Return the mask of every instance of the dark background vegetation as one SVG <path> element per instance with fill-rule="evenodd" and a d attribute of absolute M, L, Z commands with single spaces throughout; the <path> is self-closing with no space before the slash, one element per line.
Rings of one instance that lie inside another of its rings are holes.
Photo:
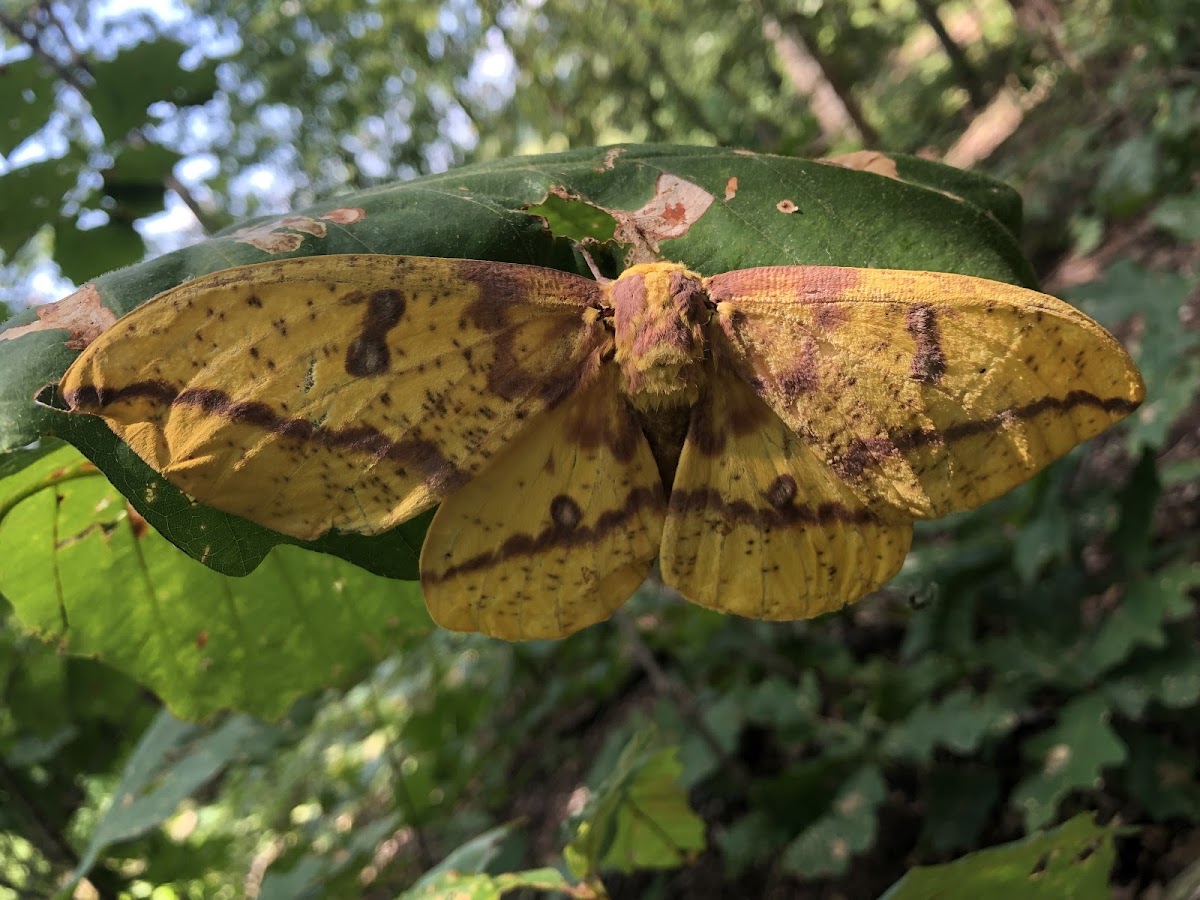
<path fill-rule="evenodd" d="M 1147 376 L 1148 403 L 1127 425 L 1078 451 L 1027 486 L 978 511 L 921 526 L 909 563 L 895 583 L 842 613 L 788 626 L 722 618 L 645 590 L 615 621 L 562 642 L 516 646 L 422 629 L 395 641 L 394 653 L 348 689 L 303 697 L 275 724 L 236 715 L 194 727 L 168 717 L 154 696 L 106 662 L 66 655 L 32 637 L 0 603 L 0 897 L 52 897 L 74 870 L 91 870 L 77 896 L 396 896 L 463 842 L 513 821 L 456 863 L 499 872 L 555 864 L 592 800 L 621 793 L 622 747 L 660 748 L 658 757 L 706 826 L 706 850 L 664 872 L 608 859 L 605 884 L 614 897 L 876 897 L 912 867 L 946 862 L 1089 812 L 1118 827 L 1109 889 L 1113 897 L 1187 897 L 1200 849 L 1200 676 L 1195 599 L 1200 581 L 1200 337 L 1196 323 L 1200 220 L 1200 36 L 1192 0 L 839 0 L 729 4 L 652 0 L 368 4 L 328 0 L 251 5 L 215 0 L 105 16 L 95 4 L 0 1 L 0 301 L 16 312 L 100 273 L 198 238 L 245 215 L 294 209 L 319 198 L 480 160 L 621 141 L 699 143 L 806 157 L 867 147 L 924 155 L 1007 179 L 1026 201 L 1025 249 L 1050 292 L 1065 296 L 1123 336 Z M 1057 862 L 1048 852 L 1024 869 L 1032 885 Z M 1102 850 L 1099 838 L 1064 862 L 1082 868 Z M 664 821 L 687 824 L 686 808 L 669 796 Z M 0 503 L 7 516 L 29 492 Z"/>

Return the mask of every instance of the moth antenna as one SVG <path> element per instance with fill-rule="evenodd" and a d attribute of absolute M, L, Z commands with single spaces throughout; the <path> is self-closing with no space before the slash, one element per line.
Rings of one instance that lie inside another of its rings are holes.
<path fill-rule="evenodd" d="M 595 279 L 598 283 L 605 284 L 610 283 L 612 280 L 603 275 L 587 249 L 581 245 L 576 245 L 576 248 L 587 264 Z"/>

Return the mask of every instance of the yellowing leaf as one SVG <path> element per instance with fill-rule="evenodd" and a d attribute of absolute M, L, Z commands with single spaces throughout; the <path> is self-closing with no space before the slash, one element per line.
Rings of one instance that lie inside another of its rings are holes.
<path fill-rule="evenodd" d="M 913 519 L 972 508 L 1008 490 L 1136 408 L 1144 395 L 1140 376 L 1120 345 L 1101 327 L 1062 301 L 1011 285 L 943 273 L 800 266 L 742 270 L 705 278 L 674 263 L 644 263 L 601 283 L 554 270 L 492 262 L 363 254 L 290 259 L 216 272 L 168 291 L 118 322 L 89 347 L 63 378 L 62 392 L 73 409 L 100 415 L 152 467 L 203 502 L 291 535 L 309 538 L 333 529 L 375 534 L 441 502 L 421 555 L 422 580 L 432 615 L 447 627 L 521 639 L 562 636 L 610 616 L 660 557 L 664 580 L 691 600 L 720 610 L 767 619 L 802 619 L 852 602 L 886 581 L 904 561 Z"/>

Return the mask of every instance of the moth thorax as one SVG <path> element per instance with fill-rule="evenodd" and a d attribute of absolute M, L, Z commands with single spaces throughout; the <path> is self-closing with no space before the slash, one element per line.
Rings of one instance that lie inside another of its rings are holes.
<path fill-rule="evenodd" d="M 706 307 L 707 293 L 699 276 L 681 265 L 670 263 L 653 263 L 635 266 L 625 271 L 609 287 L 614 319 L 616 359 L 622 373 L 624 390 L 637 408 L 652 409 L 694 404 L 699 396 L 705 349 L 702 323 L 707 319 Z"/>

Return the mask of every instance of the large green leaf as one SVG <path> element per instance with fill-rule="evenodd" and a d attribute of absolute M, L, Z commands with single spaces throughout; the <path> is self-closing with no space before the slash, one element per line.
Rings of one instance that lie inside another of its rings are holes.
<path fill-rule="evenodd" d="M 160 292 L 199 274 L 276 257 L 356 252 L 449 256 L 527 263 L 587 273 L 569 241 L 527 210 L 555 195 L 582 211 L 627 223 L 626 233 L 647 233 L 645 217 L 635 217 L 665 187 L 690 184 L 687 201 L 694 222 L 681 236 L 657 239 L 660 257 L 682 261 L 704 274 L 767 264 L 824 264 L 942 270 L 1031 285 L 1033 278 L 1011 235 L 1011 218 L 1019 203 L 1009 188 L 985 178 L 897 156 L 902 178 L 912 169 L 921 184 L 823 163 L 709 148 L 633 145 L 487 163 L 343 197 L 283 219 L 261 219 L 196 245 L 95 279 L 101 302 L 120 316 Z M 253 569 L 276 543 L 299 543 L 222 513 L 193 505 L 128 454 L 97 423 L 36 403 L 35 394 L 64 371 L 75 354 L 62 343 L 67 332 L 28 330 L 0 344 L 0 450 L 25 446 L 44 433 L 62 437 L 82 448 L 151 523 L 185 551 L 221 572 L 242 574 Z M 332 552 L 386 574 L 415 577 L 415 560 L 398 546 L 420 541 L 425 521 L 418 521 L 400 539 L 393 533 L 372 538 L 328 538 L 303 545 Z M 26 327 L 34 318 L 30 312 L 11 324 Z"/>
<path fill-rule="evenodd" d="M 75 222 L 65 218 L 55 224 L 55 258 L 64 276 L 77 284 L 97 274 L 113 263 L 132 264 L 141 259 L 145 252 L 145 244 L 131 222 L 113 218 L 107 223 L 85 231 L 78 228 Z"/>
<path fill-rule="evenodd" d="M 64 196 L 75 184 L 78 176 L 76 163 L 67 159 L 54 159 L 30 164 L 7 172 L 0 176 L 0 210 L 5 211 L 0 217 L 0 252 L 9 257 L 22 247 L 43 225 L 57 220 Z M 0 360 L 0 383 L 14 376 Z M 5 448 L 3 437 L 0 433 L 0 449 Z"/>
<path fill-rule="evenodd" d="M 170 39 L 160 38 L 139 44 L 123 51 L 113 59 L 91 63 L 90 71 L 96 82 L 87 95 L 96 119 L 106 137 L 111 141 L 121 140 L 131 130 L 147 123 L 147 108 L 156 101 L 169 101 L 181 107 L 206 102 L 217 89 L 215 61 L 207 60 L 195 70 L 183 70 L 179 64 L 181 55 L 188 49 L 187 45 Z"/>
<path fill-rule="evenodd" d="M 869 848 L 874 844 L 877 827 L 877 811 L 886 796 L 886 784 L 878 767 L 868 764 L 853 774 L 841 786 L 829 812 L 806 829 L 784 850 L 781 860 L 783 870 L 805 879 L 842 874 L 850 865 L 854 855 Z"/>
<path fill-rule="evenodd" d="M 249 717 L 234 716 L 210 732 L 180 721 L 164 711 L 145 732 L 127 762 L 109 804 L 91 831 L 91 839 L 76 869 L 75 878 L 85 876 L 107 848 L 139 836 L 158 826 L 173 814 L 179 803 L 217 775 L 235 758 L 247 740 L 257 733 L 259 726 Z"/>
<path fill-rule="evenodd" d="M 1103 324 L 1114 328 L 1132 315 L 1139 315 L 1143 324 L 1140 338 L 1132 349 L 1132 355 L 1145 379 L 1147 400 L 1132 418 L 1128 431 L 1134 449 L 1162 446 L 1175 422 L 1190 409 L 1200 386 L 1200 333 L 1193 329 L 1180 327 L 1180 314 L 1195 283 L 1176 273 L 1147 270 L 1127 260 L 1119 260 L 1110 267 L 1103 279 L 1073 289 L 1067 298 Z"/>
<path fill-rule="evenodd" d="M 424 882 L 400 895 L 399 900 L 498 900 L 514 891 L 524 888 L 523 897 L 531 891 L 552 892 L 559 897 L 572 887 L 560 872 L 551 868 L 543 868 L 518 872 L 504 873 L 499 875 L 475 874 L 466 875 L 456 872 L 448 872 L 429 882 Z"/>
<path fill-rule="evenodd" d="M 48 68 L 38 59 L 30 57 L 0 65 L 0 124 L 0 156 L 6 155 L 45 124 L 53 110 L 54 90 L 54 80 Z"/>
<path fill-rule="evenodd" d="M 914 709 L 905 720 L 892 728 L 885 739 L 884 748 L 889 755 L 924 762 L 931 759 L 935 747 L 943 746 L 963 755 L 973 754 L 985 738 L 1006 732 L 1016 724 L 1017 715 L 1011 704 L 995 693 L 978 695 L 967 689 L 960 689 L 937 701 L 927 700 Z"/>
<path fill-rule="evenodd" d="M 606 868 L 628 873 L 641 868 L 669 868 L 682 865 L 692 853 L 703 850 L 705 845 L 705 824 L 690 808 L 680 780 L 683 770 L 677 746 L 653 747 L 648 733 L 638 732 L 628 743 L 607 778 L 598 786 L 581 815 L 574 838 L 564 852 L 568 865 L 578 878 L 589 877 Z"/>
<path fill-rule="evenodd" d="M 102 171 L 105 193 L 115 203 L 110 212 L 110 218 L 127 223 L 139 218 L 151 215 L 163 209 L 165 184 L 177 163 L 183 159 L 183 155 L 158 144 L 140 142 L 125 147 L 116 156 L 111 166 Z"/>
<path fill-rule="evenodd" d="M 1053 819 L 1060 801 L 1072 790 L 1098 787 L 1104 769 L 1125 761 L 1127 747 L 1109 724 L 1110 712 L 1108 701 L 1097 693 L 1078 697 L 1063 708 L 1055 725 L 1025 743 L 1023 750 L 1027 756 L 1037 760 L 1039 769 L 1020 783 L 1013 791 L 1010 802 L 1023 813 L 1027 830 L 1031 831 L 1044 825 Z"/>
<path fill-rule="evenodd" d="M 221 575 L 180 553 L 149 526 L 74 448 L 62 447 L 0 482 L 0 589 L 24 625 L 69 653 L 98 657 L 154 689 L 179 716 L 201 718 L 222 709 L 239 709 L 274 718 L 282 715 L 298 695 L 321 687 L 353 683 L 373 664 L 431 628 L 417 585 L 378 577 L 332 556 L 278 546 L 259 569 L 245 579 Z M 188 519 L 188 511 L 180 508 L 168 522 Z"/>
<path fill-rule="evenodd" d="M 1062 900 L 1068 898 L 1104 898 L 1109 896 L 1109 873 L 1115 859 L 1114 826 L 1101 827 L 1094 824 L 1089 814 L 1081 814 L 1056 829 L 1031 836 L 1023 840 L 977 852 L 943 865 L 914 868 L 888 891 L 880 900 L 952 900 L 969 897 L 973 900 L 1007 900 L 1020 897 L 1024 900 Z"/>

